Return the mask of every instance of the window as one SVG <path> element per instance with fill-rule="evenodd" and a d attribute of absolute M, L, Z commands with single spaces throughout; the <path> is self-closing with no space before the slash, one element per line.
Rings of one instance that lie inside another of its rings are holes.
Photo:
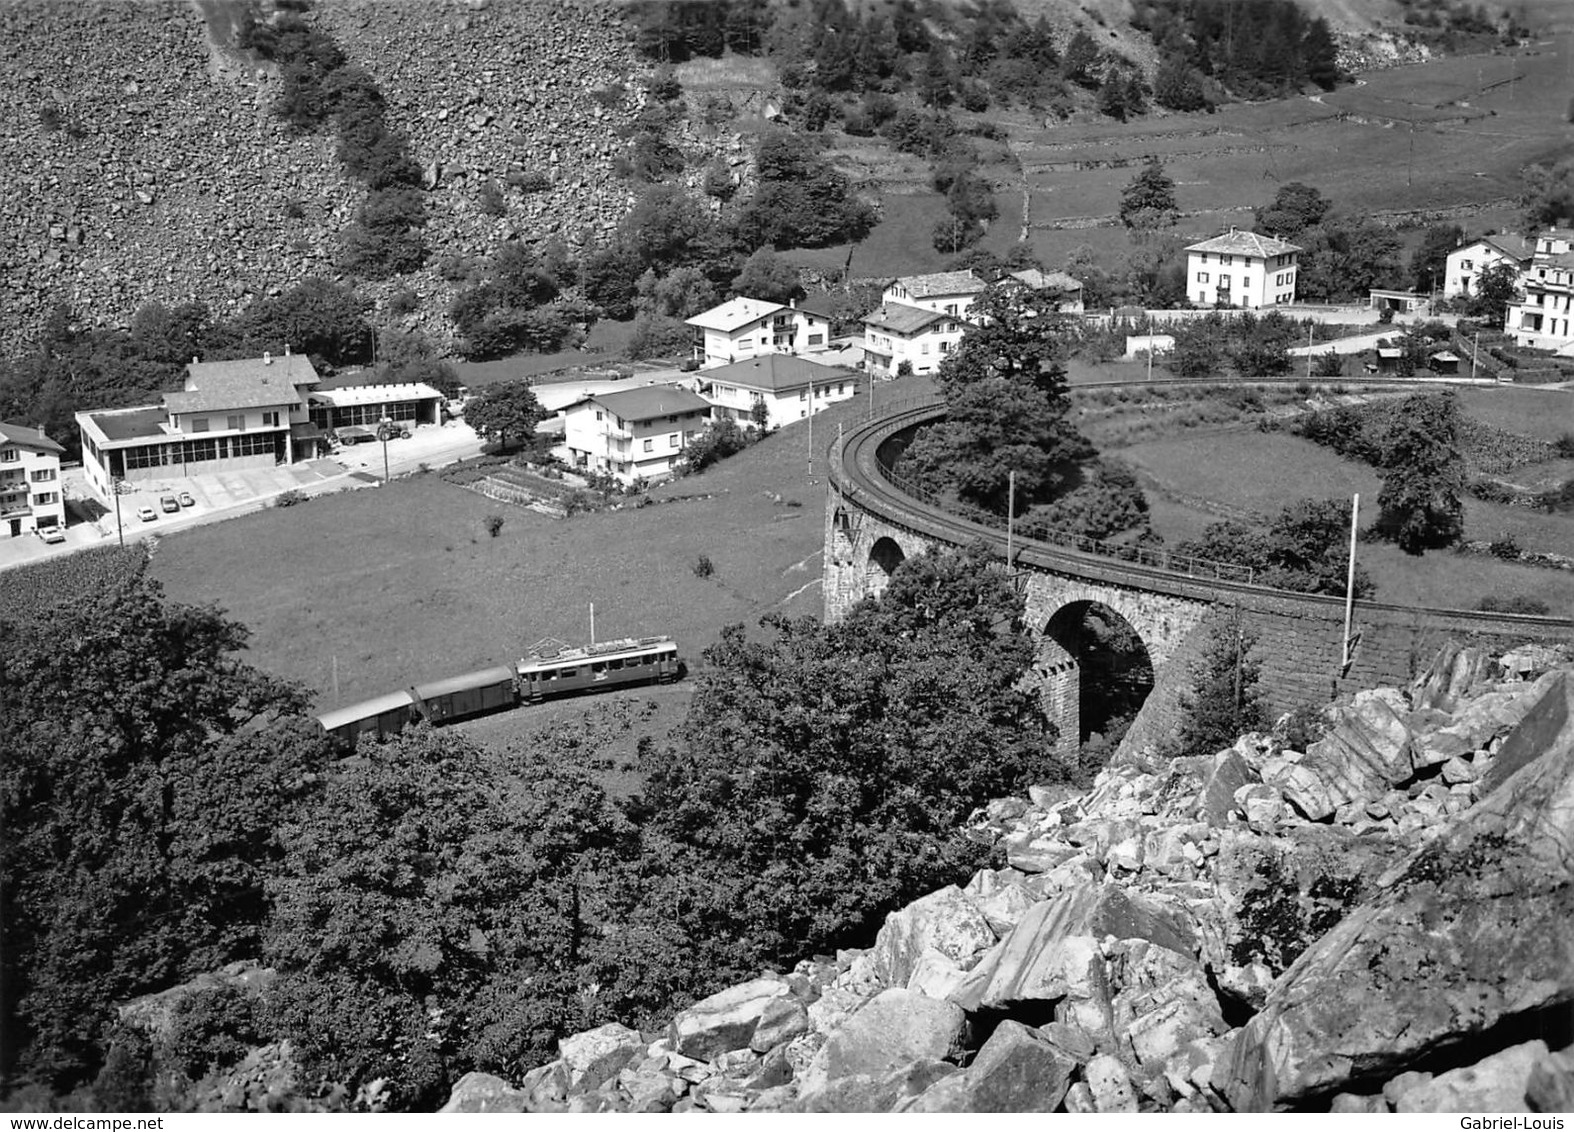
<path fill-rule="evenodd" d="M 50 467 L 45 469 L 36 470 L 31 473 L 31 480 L 34 482 L 47 482 L 55 479 L 55 471 Z"/>
<path fill-rule="evenodd" d="M 958 314 L 958 308 L 956 303 L 945 305 L 945 313 L 954 316 Z"/>
<path fill-rule="evenodd" d="M 1197 272 L 1197 282 L 1205 284 L 1209 282 L 1209 273 L 1205 272 Z"/>
<path fill-rule="evenodd" d="M 800 391 L 799 398 L 801 402 L 807 400 L 807 390 L 803 391 Z"/>
<path fill-rule="evenodd" d="M 15 462 L 19 460 L 19 455 L 17 450 L 12 448 L 0 450 L 0 462 Z"/>
<path fill-rule="evenodd" d="M 1472 261 L 1467 259 L 1462 261 L 1460 266 L 1463 271 L 1468 271 L 1472 270 Z"/>
<path fill-rule="evenodd" d="M 1204 252 L 1200 254 L 1199 261 L 1203 264 L 1208 264 L 1208 253 Z"/>
<path fill-rule="evenodd" d="M 643 451 L 648 452 L 653 451 L 653 439 L 646 439 L 643 443 Z"/>
<path fill-rule="evenodd" d="M 929 354 L 929 344 L 926 342 L 921 344 L 920 354 L 924 355 Z"/>
<path fill-rule="evenodd" d="M 33 506 L 40 506 L 52 504 L 57 502 L 59 497 L 57 492 L 45 492 L 33 496 Z"/>
<path fill-rule="evenodd" d="M 674 414 L 675 415 L 668 415 L 667 419 L 667 423 L 676 423 L 678 419 L 678 416 Z"/>
<path fill-rule="evenodd" d="M 244 414 L 233 414 L 226 417 L 226 428 L 230 430 L 244 430 Z"/>
<path fill-rule="evenodd" d="M 596 409 L 596 418 L 598 421 L 603 419 L 606 415 L 600 409 Z"/>
<path fill-rule="evenodd" d="M 952 348 L 952 343 L 945 341 L 939 342 L 939 352 L 942 354 L 948 354 Z"/>
<path fill-rule="evenodd" d="M 675 448 L 679 447 L 680 439 L 679 434 L 673 434 L 669 436 L 669 448 Z"/>
<path fill-rule="evenodd" d="M 191 431 L 195 433 L 208 432 L 210 425 L 209 418 L 192 418 L 191 423 Z"/>
<path fill-rule="evenodd" d="M 824 345 L 824 334 L 810 334 L 807 339 L 807 345 L 812 346 Z"/>
<path fill-rule="evenodd" d="M 278 427 L 280 422 L 278 411 L 267 411 L 262 414 L 262 422 L 264 426 Z"/>
<path fill-rule="evenodd" d="M 845 388 L 845 383 L 839 383 L 837 387 L 837 395 L 843 395 Z"/>
<path fill-rule="evenodd" d="M 1228 290 L 1231 286 L 1231 276 L 1222 274 L 1218 278 L 1218 288 L 1221 290 Z"/>

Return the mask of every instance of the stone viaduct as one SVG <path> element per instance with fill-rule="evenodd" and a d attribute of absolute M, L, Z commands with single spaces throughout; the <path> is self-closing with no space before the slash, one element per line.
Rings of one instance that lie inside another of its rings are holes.
<path fill-rule="evenodd" d="M 1574 620 L 1356 602 L 1352 627 L 1353 649 L 1348 665 L 1344 663 L 1344 599 L 1295 593 L 1198 573 L 1197 567 L 1149 550 L 1136 562 L 1071 546 L 1015 539 L 1010 549 L 1031 628 L 1040 641 L 1038 661 L 1046 710 L 1069 745 L 1079 737 L 1080 672 L 1075 629 L 1095 602 L 1120 616 L 1140 637 L 1154 666 L 1155 684 L 1127 740 L 1142 746 L 1171 731 L 1212 624 L 1238 624 L 1257 640 L 1253 657 L 1261 664 L 1259 691 L 1272 714 L 1330 700 L 1344 690 L 1405 683 L 1429 662 L 1447 638 L 1505 648 L 1528 641 L 1574 641 Z M 880 593 L 899 562 L 937 545 L 961 546 L 981 540 L 1006 558 L 1008 538 L 1004 526 L 987 526 L 946 513 L 898 487 L 890 471 L 896 454 L 915 428 L 943 416 L 944 406 L 931 402 L 891 413 L 854 429 L 832 453 L 824 548 L 825 619 L 835 621 L 862 598 Z"/>

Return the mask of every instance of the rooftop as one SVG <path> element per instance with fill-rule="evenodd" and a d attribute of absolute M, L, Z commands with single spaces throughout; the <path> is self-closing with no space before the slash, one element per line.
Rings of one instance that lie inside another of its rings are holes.
<path fill-rule="evenodd" d="M 1499 233 L 1480 238 L 1476 243 L 1488 245 L 1517 260 L 1526 260 L 1533 256 L 1536 242 L 1514 233 Z"/>
<path fill-rule="evenodd" d="M 114 410 L 79 414 L 87 417 L 109 442 L 166 436 L 165 424 L 167 419 L 167 411 L 158 405 L 122 410 Z"/>
<path fill-rule="evenodd" d="M 790 309 L 781 304 L 743 297 L 737 297 L 685 320 L 686 324 L 700 328 L 726 332 L 734 331 L 779 311 Z"/>
<path fill-rule="evenodd" d="M 1268 236 L 1262 236 L 1252 232 L 1231 229 L 1231 231 L 1186 247 L 1187 251 L 1242 255 L 1260 258 L 1302 251 L 1302 247 Z"/>
<path fill-rule="evenodd" d="M 0 421 L 0 443 L 7 443 L 52 452 L 59 454 L 64 452 L 63 447 L 49 438 L 39 428 L 8 422 Z"/>
<path fill-rule="evenodd" d="M 309 402 L 339 407 L 355 405 L 378 404 L 385 402 L 436 399 L 442 399 L 443 393 L 424 383 L 402 383 L 347 386 L 326 390 L 322 389 L 314 390 L 308 397 Z"/>
<path fill-rule="evenodd" d="M 912 298 L 931 298 L 948 295 L 974 294 L 983 292 L 988 285 L 970 270 L 959 271 L 935 273 L 898 278 L 893 281 L 901 285 Z"/>
<path fill-rule="evenodd" d="M 298 386 L 316 384 L 320 378 L 307 356 L 285 354 L 281 357 L 270 356 L 214 362 L 194 362 L 187 366 L 187 377 L 184 390 L 164 394 L 165 407 L 169 412 L 182 413 L 254 408 L 285 404 L 299 400 Z"/>
<path fill-rule="evenodd" d="M 593 401 L 616 414 L 620 418 L 633 421 L 647 420 L 660 416 L 699 411 L 709 412 L 710 405 L 696 394 L 676 385 L 666 384 L 588 395 L 567 408 Z"/>
<path fill-rule="evenodd" d="M 862 320 L 865 325 L 905 335 L 914 333 L 937 321 L 955 317 L 943 313 L 899 303 L 891 302 L 885 304 L 878 310 L 867 316 Z"/>
<path fill-rule="evenodd" d="M 1026 270 L 1010 273 L 1007 278 L 1021 282 L 1029 287 L 1037 289 L 1054 289 L 1066 291 L 1082 291 L 1082 283 L 1065 272 L 1056 271 L 1046 272 L 1036 269 L 1026 269 Z"/>
<path fill-rule="evenodd" d="M 754 390 L 776 392 L 808 386 L 811 381 L 818 383 L 846 379 L 851 376 L 847 370 L 791 355 L 781 354 L 770 354 L 762 357 L 704 370 L 698 375 L 704 382 L 721 381 Z"/>

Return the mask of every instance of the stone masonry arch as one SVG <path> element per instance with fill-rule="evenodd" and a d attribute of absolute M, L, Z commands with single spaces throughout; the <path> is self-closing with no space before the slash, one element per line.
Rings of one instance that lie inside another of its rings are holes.
<path fill-rule="evenodd" d="M 865 596 L 878 597 L 889 583 L 891 576 L 908 556 L 896 540 L 888 536 L 881 536 L 871 546 L 867 559 Z"/>

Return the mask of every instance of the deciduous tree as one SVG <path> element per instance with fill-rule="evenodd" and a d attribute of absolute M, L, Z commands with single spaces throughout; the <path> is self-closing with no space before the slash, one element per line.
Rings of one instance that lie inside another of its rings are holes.
<path fill-rule="evenodd" d="M 484 439 L 497 441 L 500 447 L 505 447 L 510 436 L 520 441 L 533 437 L 536 426 L 550 414 L 540 405 L 528 380 L 493 384 L 482 389 L 465 407 L 466 422 Z"/>

